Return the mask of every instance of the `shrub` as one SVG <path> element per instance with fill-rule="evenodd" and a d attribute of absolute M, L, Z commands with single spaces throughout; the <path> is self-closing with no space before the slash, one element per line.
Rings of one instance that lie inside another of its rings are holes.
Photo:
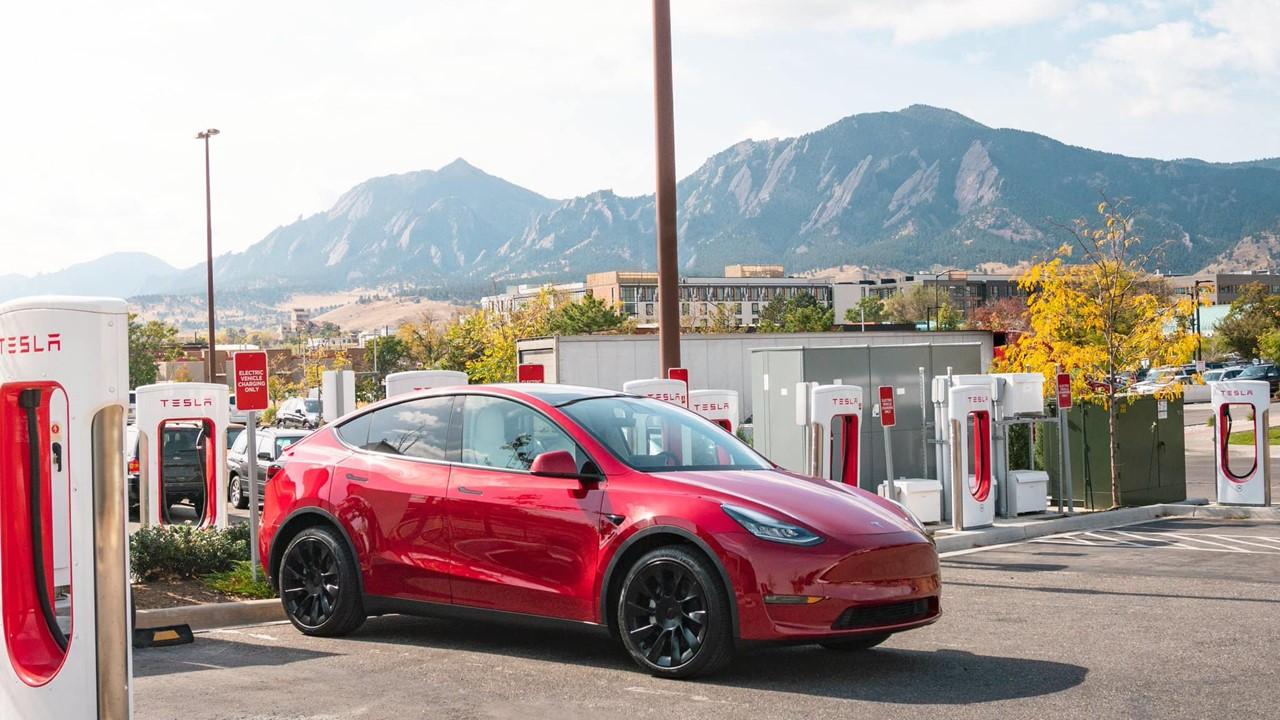
<path fill-rule="evenodd" d="M 138 530 L 130 539 L 131 574 L 136 581 L 149 581 L 167 579 L 194 579 L 207 574 L 227 571 L 233 568 L 236 562 L 249 559 L 248 530 L 247 526 L 234 526 L 225 530 L 184 526 L 151 526 Z"/>
<path fill-rule="evenodd" d="M 274 423 L 277 412 L 277 407 L 273 405 L 260 413 L 258 417 L 259 426 L 269 426 Z"/>
<path fill-rule="evenodd" d="M 258 580 L 254 582 L 251 571 L 250 561 L 236 561 L 233 569 L 208 575 L 203 580 L 206 585 L 212 589 L 234 598 L 251 599 L 267 599 L 275 597 L 275 593 L 266 581 L 265 576 L 260 573 Z"/>

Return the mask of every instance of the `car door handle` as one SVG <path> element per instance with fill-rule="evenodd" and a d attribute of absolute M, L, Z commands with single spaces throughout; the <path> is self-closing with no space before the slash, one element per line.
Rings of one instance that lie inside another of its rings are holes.
<path fill-rule="evenodd" d="M 481 495 L 484 493 L 480 490 L 476 490 L 463 486 L 458 486 L 459 493 L 470 495 Z"/>
<path fill-rule="evenodd" d="M 346 472 L 346 479 L 351 481 L 363 483 L 368 482 L 368 477 L 352 474 L 354 473 Z"/>

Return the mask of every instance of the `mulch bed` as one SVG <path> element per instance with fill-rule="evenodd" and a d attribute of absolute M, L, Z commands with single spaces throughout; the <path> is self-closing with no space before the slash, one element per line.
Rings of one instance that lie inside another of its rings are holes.
<path fill-rule="evenodd" d="M 210 589 L 198 580 L 171 580 L 143 583 L 132 584 L 132 595 L 136 608 L 140 610 L 196 605 L 206 603 L 229 602 L 238 599 Z"/>

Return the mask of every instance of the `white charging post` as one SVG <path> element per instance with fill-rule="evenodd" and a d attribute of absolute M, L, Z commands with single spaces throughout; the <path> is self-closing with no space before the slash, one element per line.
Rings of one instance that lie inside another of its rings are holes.
<path fill-rule="evenodd" d="M 702 389 L 689 392 L 689 408 L 701 416 L 719 425 L 732 434 L 737 432 L 740 422 L 740 400 L 737 391 L 722 389 Z"/>
<path fill-rule="evenodd" d="M 467 385 L 469 381 L 468 376 L 463 372 L 443 370 L 418 370 L 393 373 L 387 375 L 384 382 L 386 392 L 385 397 L 389 398 L 413 392 L 440 387 Z"/>
<path fill-rule="evenodd" d="M 1269 424 L 1270 388 L 1268 381 L 1228 380 L 1211 383 L 1211 402 L 1215 420 L 1215 459 L 1217 499 L 1220 504 L 1243 505 L 1271 505 L 1270 485 Z M 1230 438 L 1234 425 L 1245 423 L 1253 439 L 1249 444 L 1233 446 L 1239 448 L 1237 456 L 1232 456 Z"/>
<path fill-rule="evenodd" d="M 810 471 L 813 476 L 839 481 L 856 487 L 859 483 L 858 473 L 860 458 L 861 421 L 864 408 L 864 396 L 862 387 L 850 385 L 822 385 L 814 384 L 808 387 L 808 410 L 805 417 L 797 416 L 797 420 L 806 420 L 810 425 Z M 837 448 L 835 441 L 837 424 L 840 429 L 841 445 Z M 837 477 L 837 464 L 840 470 Z"/>
<path fill-rule="evenodd" d="M 225 384 L 184 382 L 146 385 L 135 389 L 139 452 L 142 473 L 139 484 L 141 512 L 140 519 L 145 524 L 170 524 L 168 494 L 165 487 L 163 447 L 166 426 L 171 423 L 197 423 L 204 452 L 200 467 L 204 481 L 203 507 L 197 507 L 197 526 L 226 528 L 227 522 L 221 479 L 225 473 L 226 459 L 226 430 L 229 419 L 229 390 Z"/>
<path fill-rule="evenodd" d="M 331 422 L 355 410 L 355 373 L 350 370 L 327 370 L 322 373 L 321 394 L 322 422 Z"/>
<path fill-rule="evenodd" d="M 19 720 L 124 719 L 131 717 L 131 655 L 124 443 L 128 374 L 127 305 L 123 300 L 99 298 L 35 297 L 0 304 L 0 509 L 0 615 L 6 652 L 0 653 L 0 718 Z"/>
<path fill-rule="evenodd" d="M 653 378 L 655 379 L 641 379 L 628 381 L 623 384 L 623 392 L 646 397 L 666 402 L 683 407 L 688 406 L 687 384 L 680 380 Z"/>
<path fill-rule="evenodd" d="M 241 351 L 233 355 L 233 371 L 238 408 L 247 412 L 246 434 L 247 438 L 246 451 L 249 489 L 251 572 L 253 580 L 257 581 L 260 562 L 258 542 L 259 522 L 259 496 L 257 484 L 257 454 L 256 432 L 258 421 L 258 412 L 267 408 L 269 404 L 268 359 L 265 351 Z"/>

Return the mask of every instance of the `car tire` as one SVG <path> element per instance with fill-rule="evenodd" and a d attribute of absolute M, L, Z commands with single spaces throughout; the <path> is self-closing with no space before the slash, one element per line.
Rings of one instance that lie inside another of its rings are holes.
<path fill-rule="evenodd" d="M 298 630 L 306 635 L 333 637 L 346 635 L 358 629 L 367 619 L 361 594 L 359 569 L 346 544 L 333 529 L 323 526 L 313 526 L 303 530 L 290 541 L 281 558 L 277 576 L 277 585 L 285 614 Z"/>
<path fill-rule="evenodd" d="M 889 638 L 891 634 L 884 634 L 862 635 L 844 639 L 832 640 L 820 643 L 823 648 L 830 650 L 845 652 L 853 652 L 869 650 L 881 644 Z"/>
<path fill-rule="evenodd" d="M 247 509 L 249 505 L 249 498 L 244 489 L 242 480 L 238 474 L 232 474 L 229 479 L 228 486 L 228 502 L 232 504 L 236 509 Z"/>
<path fill-rule="evenodd" d="M 680 679 L 716 672 L 731 660 L 734 652 L 733 627 L 728 594 L 711 562 L 700 553 L 680 546 L 656 548 L 641 557 L 627 570 L 616 600 L 618 630 L 623 646 L 640 667 L 657 677 Z"/>

